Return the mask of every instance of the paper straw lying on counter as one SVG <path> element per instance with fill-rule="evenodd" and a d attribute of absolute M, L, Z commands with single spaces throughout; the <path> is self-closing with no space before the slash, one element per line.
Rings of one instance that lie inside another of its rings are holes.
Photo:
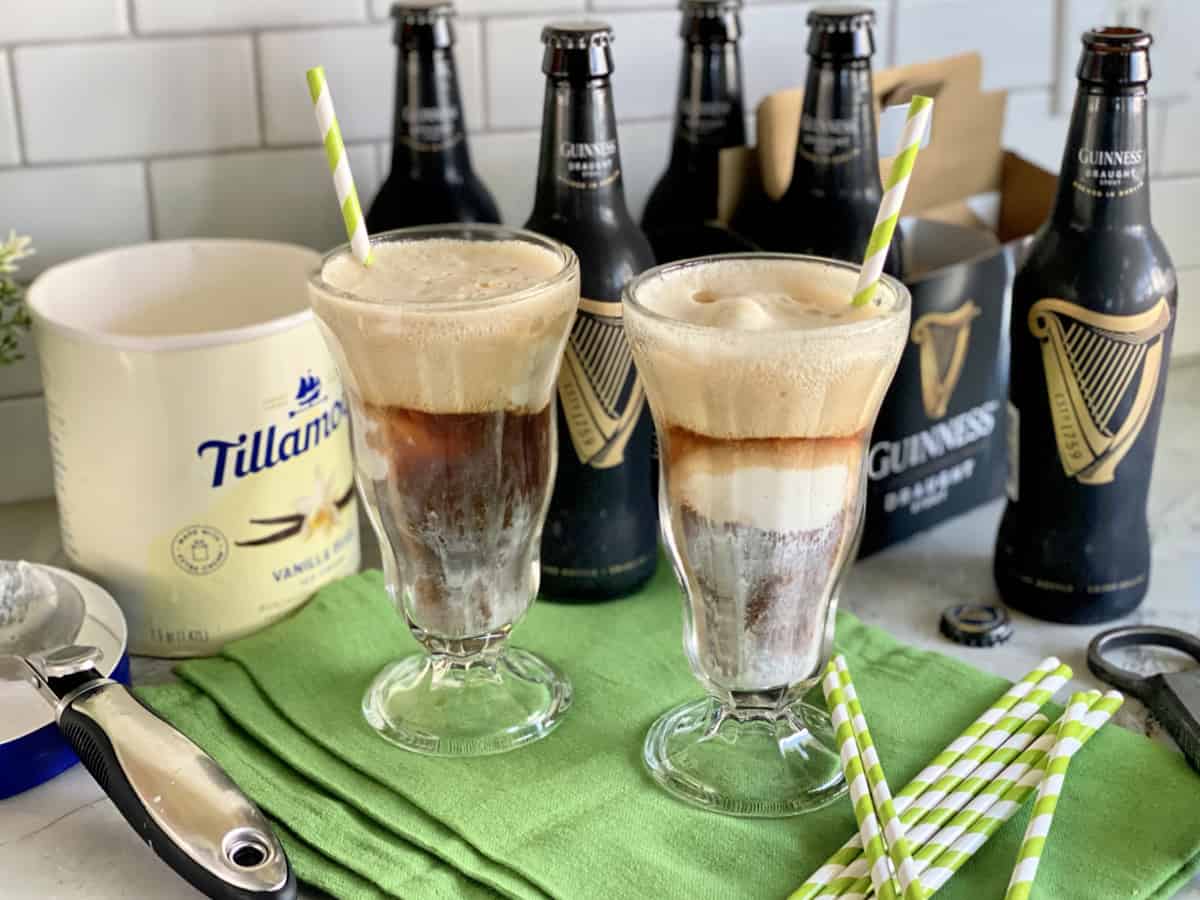
<path fill-rule="evenodd" d="M 994 778 L 1042 735 L 1050 725 L 1048 718 L 1039 713 L 1030 718 L 969 777 L 963 780 L 959 787 L 949 794 L 932 792 L 936 805 L 926 811 L 919 824 L 914 825 L 908 832 L 910 843 L 919 849 L 936 834 L 944 823 L 965 806 Z M 866 896 L 871 886 L 869 879 L 864 878 L 865 869 L 861 859 L 847 866 L 843 874 L 831 883 L 829 891 L 819 896 Z M 909 812 L 922 812 L 911 808 Z"/>
<path fill-rule="evenodd" d="M 831 660 L 822 685 L 833 723 L 842 766 L 865 853 L 870 864 L 871 879 L 880 900 L 895 900 L 897 890 L 894 884 L 876 812 L 856 738 L 851 724 L 846 700 L 838 671 Z"/>
<path fill-rule="evenodd" d="M 968 756 L 955 765 L 947 775 L 918 798 L 906 812 L 907 822 L 913 826 L 909 839 L 919 847 L 937 833 L 941 826 L 962 809 L 1049 726 L 1049 719 L 1036 713 L 1071 676 L 1071 668 L 1061 665 L 1052 672 L 1013 709 L 1011 716 L 997 724 L 996 732 L 1010 731 L 1026 716 L 1030 717 L 996 750 L 975 763 Z M 859 866 L 851 863 L 838 881 L 844 895 L 853 896 L 866 893 L 870 885 Z M 847 888 L 844 881 L 853 875 L 858 876 Z"/>
<path fill-rule="evenodd" d="M 883 832 L 885 846 L 898 880 L 900 891 L 906 900 L 923 900 L 925 894 L 917 878 L 912 857 L 912 849 L 905 834 L 905 829 L 896 810 L 878 755 L 844 656 L 840 654 L 833 659 L 847 704 L 853 730 Z"/>
<path fill-rule="evenodd" d="M 1091 706 L 1087 694 L 1078 693 L 1073 695 L 1063 720 L 1059 735 L 1049 755 L 1046 774 L 1038 786 L 1032 814 L 1026 829 L 1006 895 L 1004 900 L 1028 900 L 1034 882 L 1046 839 L 1049 833 L 1070 760 L 1082 745 L 1080 739 L 1084 727 L 1082 719 Z"/>
<path fill-rule="evenodd" d="M 1048 731 L 1043 737 L 1047 739 L 1036 760 L 1027 765 L 1022 775 L 1008 781 L 1001 793 L 999 787 L 1007 781 L 1003 778 L 996 780 L 997 789 L 990 788 L 986 793 L 993 802 L 981 811 L 974 812 L 968 824 L 956 825 L 955 830 L 959 835 L 931 862 L 921 877 L 924 887 L 931 892 L 939 888 L 1006 822 L 1013 816 L 1036 790 L 1046 772 L 1047 762 L 1046 756 L 1054 740 Z M 1089 702 L 1094 700 L 1088 712 L 1084 715 L 1083 726 L 1078 739 L 1080 745 L 1085 744 L 1112 716 L 1125 700 L 1119 692 L 1111 691 L 1098 698 L 1095 691 L 1089 694 Z M 923 865 L 918 851 L 918 869 Z M 982 793 L 977 800 L 985 799 Z"/>
<path fill-rule="evenodd" d="M 1006 740 L 1005 727 L 1012 711 L 1038 687 L 1053 693 L 1071 676 L 1071 670 L 1054 657 L 1046 659 L 1012 686 L 956 738 L 931 760 L 921 772 L 895 796 L 894 803 L 903 820 L 910 806 L 965 756 L 986 757 Z M 862 856 L 862 843 L 857 833 L 790 896 L 789 900 L 811 900 L 821 894 L 852 863 Z"/>

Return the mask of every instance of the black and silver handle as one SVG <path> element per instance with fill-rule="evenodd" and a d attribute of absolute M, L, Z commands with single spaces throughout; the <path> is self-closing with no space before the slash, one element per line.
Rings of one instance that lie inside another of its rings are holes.
<path fill-rule="evenodd" d="M 1153 674 L 1146 676 L 1121 668 L 1107 658 L 1108 653 L 1119 648 L 1156 646 L 1178 650 L 1200 662 L 1200 639 L 1187 632 L 1159 626 L 1123 626 L 1101 632 L 1089 644 L 1087 657 L 1089 669 L 1098 677 L 1140 700 L 1160 722 L 1179 746 L 1191 766 L 1200 773 L 1200 669 L 1194 668 L 1185 671 Z"/>
<path fill-rule="evenodd" d="M 70 647 L 28 659 L 57 698 L 56 712 L 59 728 L 87 768 L 135 831 L 172 869 L 207 896 L 223 900 L 292 900 L 296 895 L 296 881 L 283 850 L 262 813 L 203 750 L 140 703 L 124 687 L 99 675 L 91 664 L 90 648 Z"/>

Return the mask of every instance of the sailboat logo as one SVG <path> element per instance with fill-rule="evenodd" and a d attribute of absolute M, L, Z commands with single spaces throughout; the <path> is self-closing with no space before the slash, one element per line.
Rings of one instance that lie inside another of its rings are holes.
<path fill-rule="evenodd" d="M 301 409 L 308 408 L 320 400 L 321 396 L 321 382 L 320 378 L 312 374 L 311 369 L 307 374 L 300 377 L 299 384 L 295 399 Z"/>

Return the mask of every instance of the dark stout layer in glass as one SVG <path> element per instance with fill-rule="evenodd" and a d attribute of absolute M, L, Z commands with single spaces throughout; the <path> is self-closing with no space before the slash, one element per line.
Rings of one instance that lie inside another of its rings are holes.
<path fill-rule="evenodd" d="M 537 588 L 537 533 L 552 481 L 555 445 L 550 404 L 538 412 L 430 413 L 396 407 L 365 404 L 352 397 L 355 422 L 363 422 L 360 445 L 373 453 L 372 465 L 360 467 L 360 487 L 397 553 L 398 564 L 408 569 L 400 579 L 411 595 L 403 605 L 411 625 L 441 639 L 474 637 L 510 627 L 522 616 Z"/>

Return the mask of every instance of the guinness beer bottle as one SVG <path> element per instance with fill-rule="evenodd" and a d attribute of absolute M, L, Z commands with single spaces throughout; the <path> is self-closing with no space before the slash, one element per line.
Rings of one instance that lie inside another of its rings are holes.
<path fill-rule="evenodd" d="M 398 49 L 391 170 L 366 216 L 368 230 L 374 233 L 412 225 L 452 222 L 500 222 L 495 201 L 471 168 L 453 51 L 452 5 L 448 2 L 409 0 L 393 5 L 390 12 L 395 21 L 394 41 Z"/>
<path fill-rule="evenodd" d="M 565 354 L 558 385 L 558 469 L 542 545 L 542 588 L 552 599 L 607 599 L 631 592 L 650 577 L 657 563 L 657 504 L 652 492 L 652 426 L 641 383 L 622 329 L 621 288 L 631 277 L 653 264 L 652 250 L 626 208 L 610 77 L 613 70 L 611 29 L 603 23 L 550 24 L 542 31 L 546 85 L 539 165 L 534 207 L 526 227 L 571 245 L 580 259 L 582 299 Z"/>
<path fill-rule="evenodd" d="M 681 34 L 684 44 L 673 145 L 667 169 L 651 193 L 641 222 L 659 263 L 713 253 L 754 249 L 753 245 L 717 223 L 719 158 L 721 149 L 746 144 L 740 51 L 738 47 L 740 0 L 683 0 Z"/>
<path fill-rule="evenodd" d="M 1092 624 L 1125 615 L 1139 605 L 1148 587 L 1150 556 L 1146 503 L 1176 311 L 1177 278 L 1164 246 L 1151 224 L 1147 167 L 1147 93 L 1150 35 L 1134 28 L 1104 28 L 1084 33 L 1077 92 L 1053 212 L 1035 236 L 1028 258 L 1015 279 L 1012 307 L 1008 501 L 997 539 L 994 570 L 999 591 L 1008 604 L 1045 620 Z"/>
<path fill-rule="evenodd" d="M 788 189 L 776 205 L 773 226 L 760 242 L 770 249 L 830 257 L 861 263 L 882 195 L 872 83 L 872 71 L 874 11 L 864 7 L 818 7 L 809 12 L 808 69 L 793 174 Z M 883 271 L 898 277 L 900 273 L 900 232 L 897 228 Z"/>

